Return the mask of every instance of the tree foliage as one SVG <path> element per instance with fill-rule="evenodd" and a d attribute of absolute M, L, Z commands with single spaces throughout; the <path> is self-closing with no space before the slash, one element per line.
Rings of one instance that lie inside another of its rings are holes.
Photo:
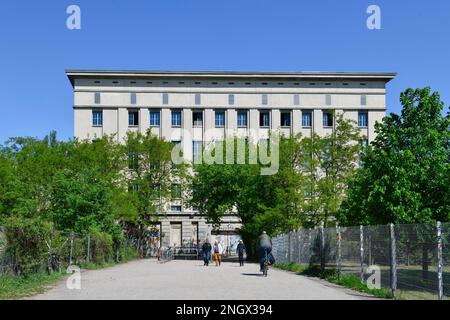
<path fill-rule="evenodd" d="M 391 114 L 384 118 L 383 122 L 376 125 L 376 139 L 362 156 L 362 166 L 350 184 L 348 198 L 344 203 L 339 215 L 340 223 L 345 224 L 425 223 L 435 220 L 448 221 L 450 217 L 450 167 L 449 163 L 450 119 L 449 114 L 443 115 L 444 105 L 438 93 L 431 93 L 429 88 L 415 90 L 409 89 L 401 94 L 401 102 L 403 106 L 401 115 Z"/>

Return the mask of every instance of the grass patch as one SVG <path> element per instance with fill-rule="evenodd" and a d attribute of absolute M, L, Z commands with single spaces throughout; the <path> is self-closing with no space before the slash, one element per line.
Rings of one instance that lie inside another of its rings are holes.
<path fill-rule="evenodd" d="M 4 275 L 0 276 L 0 300 L 10 300 L 33 295 L 41 293 L 45 291 L 45 287 L 55 283 L 62 279 L 66 275 L 61 273 L 54 273 L 50 275 L 46 273 L 39 273 L 26 276 L 22 276 Z"/>
<path fill-rule="evenodd" d="M 309 267 L 300 265 L 296 263 L 291 262 L 287 263 L 275 264 L 274 267 L 284 270 L 290 271 L 302 275 L 316 277 L 320 278 L 335 284 L 340 285 L 353 290 L 369 294 L 379 298 L 390 299 L 393 297 L 391 291 L 383 288 L 379 289 L 369 289 L 366 284 L 362 283 L 360 279 L 356 276 L 352 275 L 341 275 L 339 278 L 337 271 L 333 269 L 326 270 L 322 272 L 319 267 Z"/>

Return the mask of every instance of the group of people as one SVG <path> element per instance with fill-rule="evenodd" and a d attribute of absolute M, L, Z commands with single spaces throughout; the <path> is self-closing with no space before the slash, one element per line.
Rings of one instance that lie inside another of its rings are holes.
<path fill-rule="evenodd" d="M 210 244 L 207 238 L 202 247 L 203 254 L 204 266 L 208 266 L 211 259 L 211 255 L 213 256 L 216 266 L 220 266 L 222 258 L 221 257 L 223 250 L 221 243 L 216 240 L 213 245 Z M 265 257 L 270 255 L 272 250 L 272 242 L 270 238 L 265 231 L 264 231 L 259 238 L 260 256 L 260 271 L 263 272 Z M 246 253 L 246 248 L 242 240 L 240 240 L 237 246 L 236 251 L 239 258 L 239 262 L 240 266 L 244 266 L 245 255 Z"/>

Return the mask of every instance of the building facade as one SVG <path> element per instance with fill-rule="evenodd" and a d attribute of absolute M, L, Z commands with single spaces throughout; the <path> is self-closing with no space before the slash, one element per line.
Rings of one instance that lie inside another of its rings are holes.
<path fill-rule="evenodd" d="M 150 129 L 153 133 L 170 141 L 182 144 L 183 155 L 188 159 L 193 160 L 201 148 L 209 142 L 222 139 L 227 135 L 245 136 L 257 132 L 258 138 L 267 138 L 270 130 L 279 131 L 287 135 L 301 133 L 305 137 L 315 132 L 321 135 L 331 134 L 335 125 L 334 113 L 342 113 L 345 118 L 354 120 L 369 142 L 375 138 L 374 123 L 382 120 L 386 112 L 386 84 L 395 77 L 394 73 L 307 72 L 197 72 L 138 71 L 66 70 L 74 91 L 74 136 L 80 139 L 92 139 L 106 135 L 114 134 L 120 143 L 129 131 L 145 132 Z M 179 246 L 202 242 L 211 233 L 220 238 L 227 247 L 232 247 L 237 240 L 236 231 L 240 226 L 239 220 L 233 216 L 226 217 L 219 230 L 212 230 L 212 226 L 181 202 L 175 202 L 153 228 L 155 246 Z"/>

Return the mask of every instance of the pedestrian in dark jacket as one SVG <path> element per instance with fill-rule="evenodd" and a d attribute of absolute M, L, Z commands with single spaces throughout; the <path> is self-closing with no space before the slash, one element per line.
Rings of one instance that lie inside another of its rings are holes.
<path fill-rule="evenodd" d="M 239 259 L 240 266 L 244 266 L 244 254 L 246 250 L 246 248 L 242 240 L 240 240 L 238 245 L 237 247 L 237 251 Z"/>
<path fill-rule="evenodd" d="M 208 239 L 206 239 L 206 240 L 202 247 L 203 254 L 204 266 L 208 266 L 211 258 L 211 248 L 212 250 L 211 244 L 210 244 Z"/>

